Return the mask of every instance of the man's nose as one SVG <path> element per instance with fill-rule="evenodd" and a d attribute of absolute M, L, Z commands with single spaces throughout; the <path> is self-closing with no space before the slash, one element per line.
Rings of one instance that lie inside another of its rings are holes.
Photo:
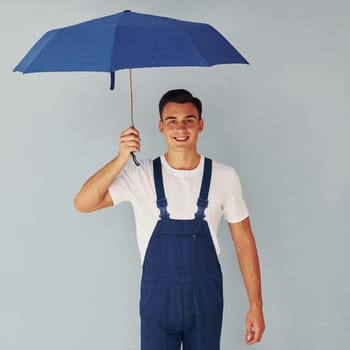
<path fill-rule="evenodd" d="M 186 129 L 187 128 L 187 124 L 186 121 L 182 121 L 178 123 L 177 129 L 182 130 L 182 129 Z"/>

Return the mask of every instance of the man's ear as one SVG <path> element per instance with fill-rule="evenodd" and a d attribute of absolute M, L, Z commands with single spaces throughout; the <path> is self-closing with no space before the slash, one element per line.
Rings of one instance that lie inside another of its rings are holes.
<path fill-rule="evenodd" d="M 199 121 L 199 132 L 201 132 L 204 128 L 204 121 L 202 117 Z"/>
<path fill-rule="evenodd" d="M 163 133 L 164 131 L 163 121 L 161 120 L 159 120 L 159 129 L 160 133 Z"/>

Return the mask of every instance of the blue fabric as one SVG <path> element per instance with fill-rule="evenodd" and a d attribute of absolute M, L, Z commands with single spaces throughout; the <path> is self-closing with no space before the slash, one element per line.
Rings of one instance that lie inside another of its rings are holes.
<path fill-rule="evenodd" d="M 149 242 L 144 259 L 141 287 L 140 309 L 141 325 L 141 350 L 180 350 L 183 343 L 183 350 L 219 350 L 222 322 L 223 302 L 222 275 L 220 266 L 207 223 L 204 219 L 204 215 L 194 215 L 194 219 L 187 220 L 171 219 L 168 215 L 164 215 L 163 198 L 164 190 L 162 178 L 160 159 L 154 160 L 154 173 L 157 201 L 161 214 Z M 201 199 L 206 206 L 211 176 L 211 160 L 206 158 L 201 189 Z M 205 210 L 204 206 L 201 211 Z"/>
<path fill-rule="evenodd" d="M 210 184 L 212 168 L 212 161 L 206 158 L 205 157 L 204 170 L 204 174 L 201 186 L 199 198 L 197 202 L 197 205 L 198 209 L 196 215 L 196 217 L 205 217 L 204 212 L 208 205 L 208 196 Z"/>
<path fill-rule="evenodd" d="M 113 15 L 50 31 L 41 38 L 14 69 L 24 73 L 58 71 L 98 71 L 113 72 L 118 69 L 162 66 L 210 66 L 218 64 L 235 63 L 248 63 L 245 59 L 224 37 L 208 24 L 182 21 L 170 18 L 125 11 Z"/>
<path fill-rule="evenodd" d="M 156 201 L 157 206 L 160 211 L 160 217 L 166 216 L 170 216 L 169 215 L 167 211 L 167 201 L 165 196 L 163 180 L 161 168 L 161 162 L 159 157 L 154 160 L 153 164 L 155 184 L 156 193 L 157 199 L 157 203 Z"/>

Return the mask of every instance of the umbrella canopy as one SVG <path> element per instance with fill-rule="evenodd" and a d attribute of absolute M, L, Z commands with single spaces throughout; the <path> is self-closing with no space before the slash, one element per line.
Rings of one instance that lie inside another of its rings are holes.
<path fill-rule="evenodd" d="M 133 126 L 133 104 L 131 70 L 133 68 L 171 66 L 211 66 L 219 64 L 240 63 L 249 64 L 245 58 L 218 32 L 209 24 L 184 21 L 170 18 L 138 13 L 127 10 L 120 13 L 103 17 L 47 32 L 32 48 L 14 69 L 23 73 L 73 71 L 94 71 L 111 72 L 111 89 L 114 89 L 115 71 L 129 68 L 130 108 L 131 125 Z M 138 165 L 135 155 L 133 154 L 134 161 Z"/>
<path fill-rule="evenodd" d="M 249 64 L 245 59 L 224 37 L 208 24 L 183 21 L 165 17 L 136 13 L 127 10 L 123 12 L 47 32 L 33 47 L 14 70 L 25 73 L 63 71 L 96 71 L 113 72 L 120 69 L 131 68 L 170 66 L 210 66 L 219 64 L 238 63 Z"/>

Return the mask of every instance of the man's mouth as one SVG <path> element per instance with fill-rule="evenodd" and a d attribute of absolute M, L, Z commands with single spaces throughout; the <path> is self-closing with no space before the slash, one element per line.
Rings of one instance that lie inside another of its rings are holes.
<path fill-rule="evenodd" d="M 174 139 L 179 142 L 184 142 L 188 140 L 189 138 L 189 136 L 185 136 L 179 137 L 174 136 Z"/>

